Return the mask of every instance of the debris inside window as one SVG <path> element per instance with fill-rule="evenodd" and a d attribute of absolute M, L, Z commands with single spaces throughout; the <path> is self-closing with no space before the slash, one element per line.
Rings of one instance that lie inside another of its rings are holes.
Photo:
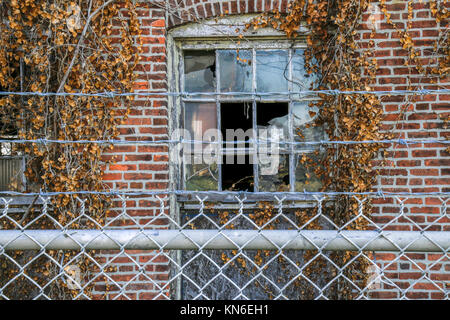
<path fill-rule="evenodd" d="M 218 167 L 216 163 L 208 164 L 203 163 L 197 164 L 194 163 L 200 161 L 195 161 L 190 160 L 191 164 L 186 161 L 185 170 L 185 189 L 187 190 L 198 191 L 217 190 L 218 186 Z"/>
<path fill-rule="evenodd" d="M 261 158 L 259 164 L 259 190 L 267 192 L 278 192 L 289 191 L 289 159 L 288 155 L 282 154 L 276 154 L 272 156 L 270 154 L 266 156 L 268 161 L 263 162 Z"/>

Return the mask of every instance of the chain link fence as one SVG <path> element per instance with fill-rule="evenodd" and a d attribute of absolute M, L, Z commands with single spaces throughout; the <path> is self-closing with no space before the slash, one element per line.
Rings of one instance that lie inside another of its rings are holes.
<path fill-rule="evenodd" d="M 22 195 L 4 194 L 0 199 L 0 299 L 374 299 L 379 298 L 412 299 L 416 298 L 449 299 L 449 256 L 450 238 L 448 208 L 448 194 L 381 194 L 352 195 L 284 193 L 265 194 L 226 192 L 185 192 L 182 197 L 178 193 L 105 194 L 109 209 L 100 220 L 94 220 L 88 208 L 90 194 L 48 194 Z M 331 218 L 337 197 L 344 197 L 357 205 L 356 214 L 340 225 Z M 53 198 L 66 196 L 76 209 L 62 220 L 56 218 Z M 416 214 L 416 207 L 434 208 L 425 214 Z"/>

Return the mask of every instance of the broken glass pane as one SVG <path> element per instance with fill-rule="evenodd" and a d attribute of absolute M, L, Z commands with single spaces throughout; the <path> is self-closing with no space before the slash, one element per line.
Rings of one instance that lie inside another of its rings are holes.
<path fill-rule="evenodd" d="M 289 165 L 288 156 L 283 154 L 270 154 L 264 155 L 260 154 L 258 160 L 259 158 L 259 190 L 269 192 L 276 192 L 289 191 Z"/>
<path fill-rule="evenodd" d="M 2 142 L 4 143 L 0 143 L 0 155 L 12 155 L 12 143 L 6 142 Z"/>
<path fill-rule="evenodd" d="M 279 102 L 281 103 L 257 103 L 257 121 L 258 137 L 262 143 L 261 147 L 266 147 L 270 148 L 275 146 L 272 144 L 277 144 L 276 148 L 286 148 L 287 144 L 282 144 L 281 142 L 289 140 L 289 118 L 288 114 L 289 110 L 288 103 Z"/>
<path fill-rule="evenodd" d="M 292 108 L 294 132 L 294 140 L 298 142 L 306 141 L 309 142 L 315 142 L 325 140 L 325 133 L 323 127 L 316 127 L 312 125 L 318 113 L 317 107 L 309 107 L 310 101 L 294 102 Z M 300 144 L 296 146 L 296 150 L 312 150 L 316 149 L 320 145 L 316 144 L 312 145 L 305 144 L 305 145 Z"/>
<path fill-rule="evenodd" d="M 185 185 L 185 189 L 195 191 L 218 190 L 218 168 L 217 163 L 209 163 L 211 164 L 202 163 L 201 155 L 185 155 L 184 165 L 185 169 L 185 179 L 184 177 Z M 197 157 L 199 159 L 194 159 Z M 199 162 L 199 164 L 195 164 Z"/>
<path fill-rule="evenodd" d="M 324 156 L 324 152 L 318 152 L 316 153 L 299 154 L 295 155 L 294 163 L 296 167 L 295 172 L 295 191 L 298 192 L 308 191 L 311 192 L 319 192 L 322 186 L 322 182 L 319 177 L 315 174 L 314 170 L 318 168 L 322 158 Z"/>
<path fill-rule="evenodd" d="M 184 56 L 184 69 L 185 92 L 213 92 L 216 88 L 216 76 L 215 51 L 185 51 Z"/>
<path fill-rule="evenodd" d="M 248 50 L 220 50 L 218 52 L 220 67 L 220 86 L 221 92 L 251 92 L 252 88 L 252 65 L 251 67 L 252 52 Z"/>
<path fill-rule="evenodd" d="M 256 51 L 256 66 L 257 88 L 257 92 L 286 92 L 288 89 L 288 78 L 289 74 L 288 61 L 288 51 L 284 50 L 269 50 L 265 51 Z"/>
<path fill-rule="evenodd" d="M 314 74 L 308 74 L 305 68 L 304 50 L 300 49 L 294 51 L 292 59 L 293 67 L 292 81 L 293 83 L 293 91 L 296 92 L 308 90 L 311 90 L 311 85 L 317 80 L 317 76 Z"/>

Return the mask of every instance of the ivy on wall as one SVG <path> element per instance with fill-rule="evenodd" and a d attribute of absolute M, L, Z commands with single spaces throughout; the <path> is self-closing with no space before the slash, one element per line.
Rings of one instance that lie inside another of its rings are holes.
<path fill-rule="evenodd" d="M 140 37 L 141 32 L 133 1 L 91 0 L 87 1 L 51 0 L 1 0 L 0 5 L 0 85 L 1 91 L 28 92 L 78 92 L 85 93 L 108 92 L 132 92 L 136 68 L 142 52 Z M 117 125 L 126 120 L 132 97 L 116 98 L 101 98 L 64 95 L 60 96 L 0 96 L 0 114 L 4 136 L 6 129 L 13 128 L 18 137 L 23 139 L 82 140 L 109 140 L 119 136 Z M 106 161 L 101 155 L 113 147 L 96 144 L 38 144 L 14 145 L 14 152 L 21 152 L 26 158 L 27 191 L 63 192 L 84 190 L 99 191 L 104 190 L 102 175 Z M 79 200 L 69 195 L 60 195 L 52 199 L 54 211 L 48 213 L 57 222 L 70 228 L 99 228 L 104 222 L 107 206 L 106 197 L 94 195 Z M 33 261 L 28 275 L 38 283 L 45 284 L 47 279 L 59 273 L 48 259 L 40 258 L 36 260 L 33 252 L 17 252 L 14 257 L 23 264 Z M 55 260 L 78 265 L 86 275 L 92 272 L 92 263 L 82 256 L 75 258 L 76 252 L 50 251 L 49 255 Z M 22 276 L 11 286 L 7 287 L 7 296 L 21 298 L 32 297 L 36 288 Z M 59 278 L 46 288 L 46 294 L 55 298 L 64 298 L 80 292 L 68 289 L 63 279 Z M 0 274 L 0 285 L 17 273 L 17 266 L 3 258 Z M 36 197 L 23 217 L 14 217 L 23 226 L 36 218 L 39 212 L 33 204 L 38 202 Z M 54 223 L 49 219 L 42 218 L 32 224 L 31 228 L 55 228 Z M 78 219 L 83 205 L 89 218 Z M 3 228 L 16 228 L 12 222 L 3 221 Z"/>

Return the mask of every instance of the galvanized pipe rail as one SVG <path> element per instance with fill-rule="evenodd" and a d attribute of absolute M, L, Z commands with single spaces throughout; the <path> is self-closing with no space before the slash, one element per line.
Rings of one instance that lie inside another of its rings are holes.
<path fill-rule="evenodd" d="M 4 250 L 93 250 L 177 250 L 232 249 L 251 250 L 255 249 L 276 250 L 304 250 L 357 251 L 361 250 L 374 251 L 415 252 L 446 252 L 450 246 L 450 232 L 444 231 L 391 231 L 307 230 L 144 230 L 121 230 L 0 230 L 0 247 Z"/>

